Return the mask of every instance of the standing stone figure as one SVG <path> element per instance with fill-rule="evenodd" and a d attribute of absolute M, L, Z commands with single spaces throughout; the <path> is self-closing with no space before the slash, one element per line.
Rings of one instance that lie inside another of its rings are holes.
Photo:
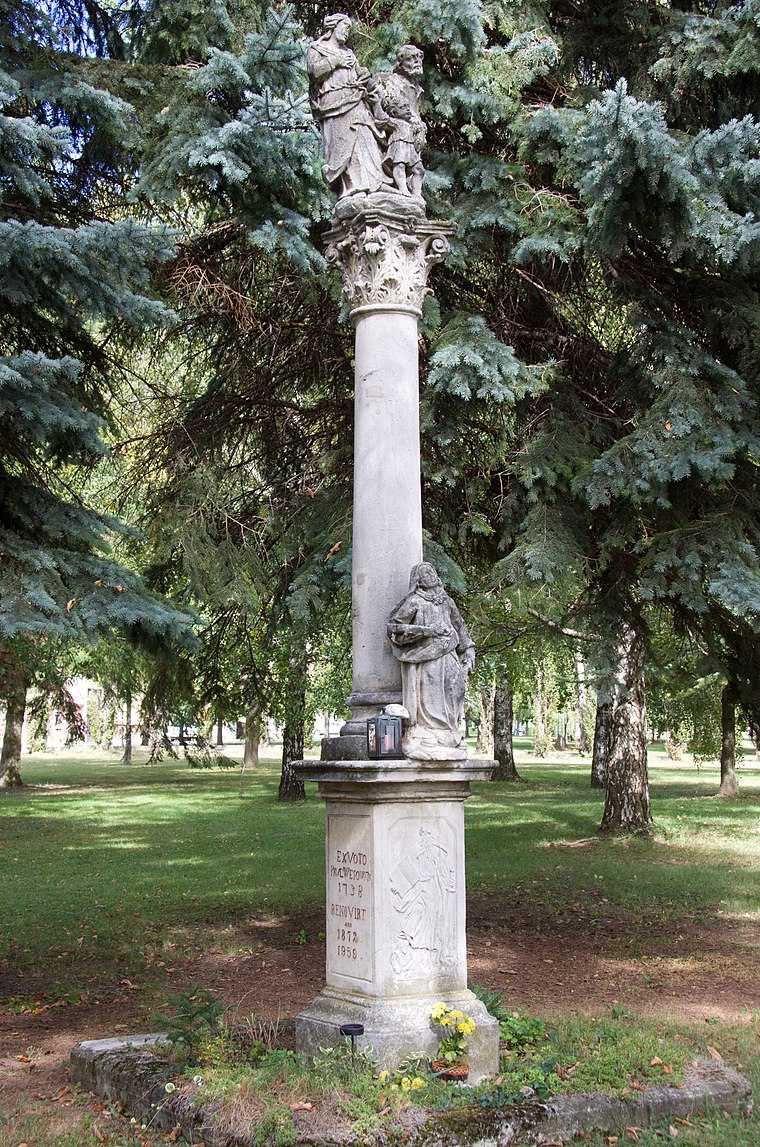
<path fill-rule="evenodd" d="M 370 109 L 368 89 L 371 79 L 370 73 L 360 66 L 353 51 L 346 46 L 351 27 L 351 20 L 346 14 L 336 13 L 324 18 L 324 35 L 311 43 L 307 55 L 307 69 L 310 81 L 310 100 L 312 109 L 321 131 L 325 160 L 322 173 L 326 183 L 339 198 L 357 192 L 374 192 L 390 186 L 390 180 L 383 169 L 383 152 L 380 147 L 385 138 Z"/>
<path fill-rule="evenodd" d="M 466 758 L 467 750 L 460 731 L 467 677 L 474 664 L 475 648 L 468 630 L 455 604 L 446 592 L 435 569 L 430 563 L 422 562 L 413 567 L 410 578 L 410 591 L 394 609 L 388 623 L 387 632 L 394 654 L 401 663 L 403 704 L 409 713 L 409 726 L 403 739 L 403 751 L 409 759 L 447 760 Z"/>
<path fill-rule="evenodd" d="M 375 114 L 378 121 L 388 131 L 384 168 L 392 176 L 395 187 L 401 193 L 420 197 L 424 173 L 421 154 L 426 142 L 426 129 L 419 110 L 419 99 L 422 90 L 419 81 L 423 71 L 423 52 L 413 44 L 407 44 L 398 49 L 396 69 L 391 73 L 380 73 L 373 76 L 371 90 L 375 103 Z"/>

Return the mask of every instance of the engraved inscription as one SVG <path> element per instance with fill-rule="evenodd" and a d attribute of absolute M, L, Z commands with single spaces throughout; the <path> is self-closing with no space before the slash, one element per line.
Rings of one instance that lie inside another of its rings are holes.
<path fill-rule="evenodd" d="M 370 865 L 369 817 L 356 815 L 332 815 L 329 822 L 327 872 L 328 880 L 327 955 L 327 972 L 367 980 L 371 978 L 371 944 L 373 877 Z"/>

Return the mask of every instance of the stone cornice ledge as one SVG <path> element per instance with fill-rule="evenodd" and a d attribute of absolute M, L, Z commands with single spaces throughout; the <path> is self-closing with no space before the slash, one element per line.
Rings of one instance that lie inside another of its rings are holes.
<path fill-rule="evenodd" d="M 410 784 L 448 781 L 460 783 L 489 780 L 498 763 L 494 760 L 480 759 L 445 761 L 420 761 L 405 759 L 330 761 L 305 760 L 292 762 L 293 767 L 304 780 L 325 783 L 352 783 L 366 784 L 379 782 L 401 784 Z"/>

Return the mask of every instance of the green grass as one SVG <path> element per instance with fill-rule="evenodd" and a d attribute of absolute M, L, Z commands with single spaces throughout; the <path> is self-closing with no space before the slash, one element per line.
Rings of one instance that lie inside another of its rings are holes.
<path fill-rule="evenodd" d="M 755 920 L 760 916 L 760 767 L 743 767 L 740 773 L 741 795 L 734 801 L 716 799 L 717 781 L 704 770 L 662 762 L 655 757 L 649 769 L 656 831 L 653 839 L 592 840 L 589 848 L 553 850 L 558 845 L 593 837 L 602 815 L 604 795 L 589 788 L 588 766 L 582 763 L 542 764 L 522 762 L 518 765 L 524 784 L 476 786 L 476 797 L 467 804 L 468 888 L 477 892 L 507 883 L 514 893 L 522 891 L 534 902 L 557 905 L 559 876 L 564 900 L 602 891 L 610 904 L 636 911 L 653 909 L 668 918 L 706 910 L 726 912 Z"/>
<path fill-rule="evenodd" d="M 44 955 L 62 958 L 113 955 L 129 964 L 145 945 L 146 936 L 209 922 L 217 925 L 261 911 L 282 912 L 320 901 L 324 894 L 323 805 L 315 796 L 297 808 L 276 803 L 277 776 L 273 762 L 246 783 L 241 797 L 238 776 L 229 772 L 193 771 L 177 763 L 123 767 L 106 758 L 52 760 L 32 758 L 23 771 L 29 785 L 50 787 L 29 789 L 5 799 L 0 808 L 3 817 L 2 856 L 5 878 L 0 884 L 0 913 L 5 924 L 0 942 L 0 957 L 32 962 Z"/>
<path fill-rule="evenodd" d="M 30 758 L 24 765 L 24 777 L 34 787 L 3 800 L 1 919 L 0 957 L 33 962 L 43 955 L 58 957 L 115 954 L 128 962 L 149 935 L 204 923 L 234 922 L 258 911 L 287 912 L 323 901 L 323 806 L 310 785 L 309 800 L 295 807 L 276 803 L 277 764 L 266 759 L 257 775 L 247 777 L 241 797 L 237 773 L 190 770 L 178 762 L 122 767 L 112 758 Z M 467 807 L 467 878 L 471 892 L 509 888 L 510 895 L 552 908 L 578 897 L 598 905 L 601 893 L 611 906 L 675 917 L 715 910 L 754 920 L 760 915 L 760 768 L 746 766 L 740 771 L 741 795 L 737 801 L 715 799 L 715 777 L 687 766 L 676 767 L 654 758 L 651 773 L 656 839 L 599 841 L 584 849 L 554 848 L 595 834 L 604 798 L 588 786 L 588 767 L 581 763 L 520 763 L 523 785 L 477 784 Z"/>
<path fill-rule="evenodd" d="M 237 772 L 192 771 L 179 762 L 122 767 L 115 756 L 71 755 L 28 758 L 22 772 L 30 787 L 1 799 L 0 961 L 34 979 L 37 967 L 53 978 L 55 992 L 74 1001 L 88 988 L 88 959 L 97 960 L 100 975 L 124 976 L 185 930 L 192 939 L 202 925 L 218 932 L 227 925 L 245 922 L 254 913 L 291 914 L 322 903 L 324 894 L 324 808 L 311 785 L 307 802 L 294 806 L 277 804 L 278 765 L 268 758 L 254 775 L 247 775 L 241 795 Z M 751 923 L 760 919 L 760 769 L 752 758 L 739 771 L 740 797 L 730 802 L 716 799 L 717 772 L 651 754 L 652 801 L 657 833 L 652 840 L 596 839 L 604 796 L 588 787 L 588 764 L 570 756 L 539 763 L 522 752 L 517 756 L 522 784 L 477 784 L 466 809 L 468 886 L 471 893 L 494 894 L 559 919 L 574 911 L 580 926 L 592 928 L 613 911 L 642 922 L 641 946 L 646 947 L 646 924 L 684 933 L 694 919 L 715 918 Z M 656 1040 L 674 1041 L 684 1054 L 717 1045 L 730 1062 L 742 1063 L 760 1094 L 760 1020 L 748 1016 L 745 1025 L 673 1026 L 658 1033 L 650 1019 L 609 1016 L 588 1020 L 569 1016 L 551 1017 L 552 1038 L 572 1057 L 577 1046 L 586 1072 L 621 1074 L 600 1046 L 593 1067 L 593 1024 L 621 1024 L 631 1037 L 620 1048 L 660 1046 Z M 718 1114 L 705 1127 L 678 1126 L 680 1144 L 736 1146 L 760 1143 L 760 1124 Z M 6 1129 L 0 1118 L 0 1145 L 57 1142 L 39 1128 L 26 1131 L 22 1112 Z M 82 1139 L 70 1138 L 72 1146 L 94 1142 L 83 1124 Z M 31 1005 L 31 1000 L 18 996 L 11 1007 L 19 1012 Z M 641 1132 L 640 1143 L 659 1141 Z"/>

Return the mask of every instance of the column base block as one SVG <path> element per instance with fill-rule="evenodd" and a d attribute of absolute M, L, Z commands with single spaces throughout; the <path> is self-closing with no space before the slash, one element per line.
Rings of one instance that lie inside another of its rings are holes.
<path fill-rule="evenodd" d="M 469 1038 L 465 1058 L 470 1068 L 468 1083 L 476 1083 L 497 1073 L 499 1065 L 499 1029 L 497 1021 L 469 989 L 437 996 L 375 998 L 328 986 L 322 990 L 312 1005 L 296 1017 L 296 1048 L 299 1053 L 318 1057 L 320 1049 L 333 1047 L 345 1040 L 339 1029 L 345 1023 L 361 1023 L 365 1033 L 356 1039 L 357 1047 L 370 1050 L 381 1068 L 395 1069 L 407 1056 L 422 1055 L 435 1059 L 440 1033 L 432 1027 L 431 1013 L 435 1004 L 442 1001 L 470 1016 L 476 1022 L 476 1030 Z"/>

